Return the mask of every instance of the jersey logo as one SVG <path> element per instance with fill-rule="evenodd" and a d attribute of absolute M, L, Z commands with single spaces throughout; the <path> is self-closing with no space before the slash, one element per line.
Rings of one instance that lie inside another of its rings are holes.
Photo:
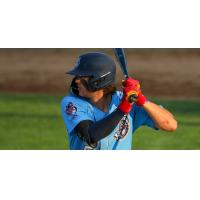
<path fill-rule="evenodd" d="M 69 102 L 67 106 L 66 107 L 66 114 L 68 115 L 72 115 L 74 119 L 77 115 L 77 108 L 78 107 L 74 106 L 72 102 Z"/>
<path fill-rule="evenodd" d="M 122 140 L 127 134 L 130 126 L 129 119 L 127 116 L 124 116 L 121 120 L 119 126 L 119 127 L 117 131 L 114 135 L 114 137 L 118 142 L 121 138 Z"/>

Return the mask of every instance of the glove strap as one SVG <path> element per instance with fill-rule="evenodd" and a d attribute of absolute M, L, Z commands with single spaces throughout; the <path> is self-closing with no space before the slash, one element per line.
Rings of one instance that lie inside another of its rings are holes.
<path fill-rule="evenodd" d="M 131 111 L 132 107 L 132 104 L 127 101 L 125 99 L 123 100 L 122 101 L 118 107 L 118 109 L 125 113 L 126 114 L 127 114 Z"/>
<path fill-rule="evenodd" d="M 142 106 L 148 101 L 146 97 L 142 94 L 141 93 L 138 95 L 138 99 L 136 103 L 138 106 Z"/>

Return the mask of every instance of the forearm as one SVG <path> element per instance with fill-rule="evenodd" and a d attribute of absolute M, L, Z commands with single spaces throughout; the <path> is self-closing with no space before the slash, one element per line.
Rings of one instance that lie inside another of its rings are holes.
<path fill-rule="evenodd" d="M 121 119 L 124 117 L 125 113 L 118 109 L 117 109 L 112 113 L 110 114 L 106 117 L 96 122 L 95 123 L 89 120 L 86 120 L 81 122 L 76 126 L 75 130 L 80 138 L 84 139 L 90 146 L 95 146 L 96 143 L 102 139 L 108 136 L 116 127 Z"/>
<path fill-rule="evenodd" d="M 155 123 L 157 127 L 158 128 L 165 131 L 175 131 L 177 127 L 177 122 L 174 118 L 174 117 L 170 112 L 163 108 L 159 106 L 152 102 L 148 101 L 143 105 L 143 107 Z"/>
<path fill-rule="evenodd" d="M 96 142 L 108 136 L 116 127 L 121 119 L 123 118 L 124 114 L 123 112 L 118 109 L 103 119 L 99 121 L 98 121 L 90 126 L 89 131 L 92 141 L 94 141 Z"/>

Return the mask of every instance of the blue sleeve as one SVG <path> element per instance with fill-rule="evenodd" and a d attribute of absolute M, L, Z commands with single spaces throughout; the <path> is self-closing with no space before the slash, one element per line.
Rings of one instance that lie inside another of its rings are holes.
<path fill-rule="evenodd" d="M 133 108 L 130 113 L 131 116 L 133 120 L 133 132 L 138 128 L 141 126 L 147 126 L 152 128 L 156 130 L 158 130 L 158 127 L 157 129 L 156 125 L 152 119 L 144 109 L 140 106 L 138 106 L 134 104 Z"/>
<path fill-rule="evenodd" d="M 82 121 L 85 120 L 89 120 L 94 121 L 94 118 L 91 109 L 86 101 L 84 101 L 74 97 L 64 97 L 61 103 L 61 110 L 63 119 L 68 132 L 69 133 L 71 133 L 76 126 Z"/>
<path fill-rule="evenodd" d="M 94 119 L 92 109 L 88 102 L 85 101 L 75 97 L 67 96 L 68 97 L 64 97 L 61 103 L 61 110 L 63 119 L 67 130 L 69 141 L 70 149 L 73 150 L 81 150 L 85 148 L 86 146 L 85 142 L 78 137 L 74 130 L 74 129 L 81 121 L 85 120 L 89 120 L 94 121 Z"/>

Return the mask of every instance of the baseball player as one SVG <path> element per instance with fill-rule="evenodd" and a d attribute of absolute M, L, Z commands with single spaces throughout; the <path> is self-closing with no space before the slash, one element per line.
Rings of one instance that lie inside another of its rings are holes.
<path fill-rule="evenodd" d="M 147 126 L 156 130 L 175 131 L 177 127 L 177 123 L 172 114 L 165 109 L 148 100 L 142 93 L 140 86 L 139 81 L 132 78 L 129 78 L 123 82 L 123 92 L 119 91 L 116 91 L 115 85 L 116 65 L 112 58 L 105 54 L 95 52 L 91 53 L 87 53 L 79 56 L 73 69 L 66 73 L 74 76 L 71 85 L 71 89 L 68 95 L 63 98 L 61 104 L 62 116 L 67 129 L 70 147 L 73 150 L 95 149 L 102 150 L 131 150 L 133 133 L 141 126 Z M 128 100 L 131 94 L 137 94 L 138 98 L 134 103 L 130 103 Z"/>

